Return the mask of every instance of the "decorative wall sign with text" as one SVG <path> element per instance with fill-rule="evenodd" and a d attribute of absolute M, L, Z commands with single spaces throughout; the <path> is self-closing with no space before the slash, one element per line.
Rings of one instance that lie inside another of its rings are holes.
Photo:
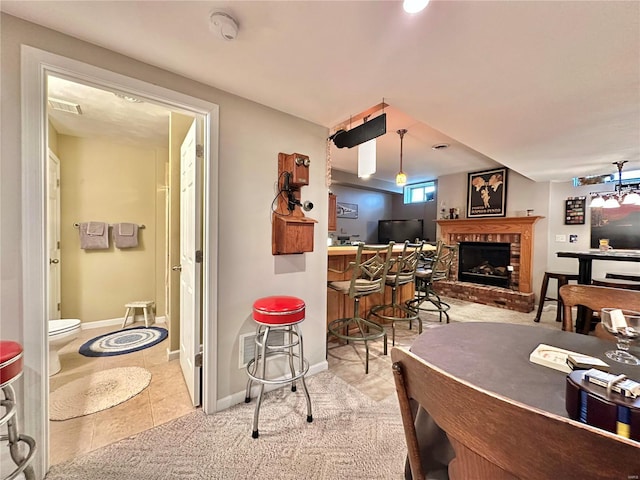
<path fill-rule="evenodd" d="M 585 224 L 585 219 L 586 197 L 569 197 L 565 203 L 565 225 L 581 225 Z"/>

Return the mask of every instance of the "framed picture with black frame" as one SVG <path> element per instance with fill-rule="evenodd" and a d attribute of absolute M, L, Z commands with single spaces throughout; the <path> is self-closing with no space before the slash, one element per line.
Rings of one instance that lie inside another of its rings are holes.
<path fill-rule="evenodd" d="M 586 197 L 569 197 L 565 202 L 565 225 L 581 225 L 585 224 Z"/>
<path fill-rule="evenodd" d="M 504 167 L 494 169 L 469 173 L 468 178 L 467 203 L 467 218 L 495 217 L 502 217 L 506 216 L 506 199 L 508 176 L 508 169 Z"/>

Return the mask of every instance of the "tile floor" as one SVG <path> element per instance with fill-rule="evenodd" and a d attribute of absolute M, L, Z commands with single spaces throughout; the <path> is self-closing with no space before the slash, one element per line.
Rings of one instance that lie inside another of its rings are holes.
<path fill-rule="evenodd" d="M 167 340 L 147 349 L 125 355 L 106 357 L 86 357 L 77 353 L 80 346 L 86 341 L 99 335 L 118 330 L 118 325 L 96 329 L 81 330 L 79 337 L 62 349 L 60 355 L 62 370 L 50 378 L 50 391 L 91 372 L 126 366 L 137 366 L 145 368 L 152 373 L 152 379 L 148 388 L 130 400 L 104 411 L 63 421 L 50 421 L 50 464 L 54 465 L 79 455 L 99 448 L 184 415 L 194 410 L 185 385 L 178 360 L 167 361 Z"/>

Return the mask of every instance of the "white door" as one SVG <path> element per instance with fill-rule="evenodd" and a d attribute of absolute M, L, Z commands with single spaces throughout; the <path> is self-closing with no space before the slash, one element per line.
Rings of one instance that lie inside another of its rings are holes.
<path fill-rule="evenodd" d="M 55 319 L 60 319 L 61 291 L 60 286 L 60 173 L 60 162 L 53 152 L 49 151 L 48 160 L 47 193 L 47 240 L 49 271 L 48 294 L 48 317 L 50 320 Z"/>
<path fill-rule="evenodd" d="M 200 347 L 200 298 L 201 258 L 195 258 L 200 249 L 201 241 L 200 221 L 201 215 L 197 149 L 196 126 L 196 120 L 194 120 L 181 146 L 180 219 L 180 263 L 181 267 L 180 282 L 180 363 L 187 386 L 194 406 L 200 405 L 200 367 L 196 365 L 196 357 L 199 353 Z"/>

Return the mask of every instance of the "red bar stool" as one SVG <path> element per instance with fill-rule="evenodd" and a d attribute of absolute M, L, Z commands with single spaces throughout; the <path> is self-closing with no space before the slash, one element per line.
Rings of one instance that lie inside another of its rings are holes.
<path fill-rule="evenodd" d="M 34 439 L 28 436 L 19 433 L 17 424 L 15 394 L 12 383 L 22 375 L 23 363 L 23 349 L 19 343 L 11 341 L 0 341 L 0 387 L 5 399 L 0 400 L 0 404 L 4 409 L 4 414 L 0 419 L 0 427 L 7 425 L 7 435 L 0 435 L 0 441 L 8 441 L 11 457 L 18 467 L 2 480 L 13 480 L 22 472 L 27 480 L 35 480 L 35 474 L 30 464 L 33 459 L 36 447 Z M 28 451 L 25 456 L 21 451 L 20 442 L 27 443 Z"/>
<path fill-rule="evenodd" d="M 264 385 L 282 385 L 290 383 L 292 392 L 296 392 L 296 380 L 301 380 L 307 404 L 307 422 L 313 422 L 310 398 L 304 377 L 308 370 L 309 366 L 303 355 L 303 340 L 299 325 L 305 318 L 305 302 L 297 297 L 287 296 L 271 296 L 255 300 L 253 307 L 253 318 L 257 325 L 255 340 L 255 351 L 254 358 L 247 363 L 247 373 L 249 377 L 246 390 L 245 402 L 250 403 L 252 382 L 260 383 L 256 406 L 254 413 L 252 437 L 258 439 L 258 424 L 259 412 L 263 397 Z M 278 356 L 288 357 L 290 376 L 284 375 L 276 377 L 267 375 L 266 366 L 268 358 Z M 282 332 L 282 342 L 274 334 L 275 332 Z M 293 362 L 297 358 L 297 367 Z M 297 353 L 293 350 L 297 346 Z"/>

